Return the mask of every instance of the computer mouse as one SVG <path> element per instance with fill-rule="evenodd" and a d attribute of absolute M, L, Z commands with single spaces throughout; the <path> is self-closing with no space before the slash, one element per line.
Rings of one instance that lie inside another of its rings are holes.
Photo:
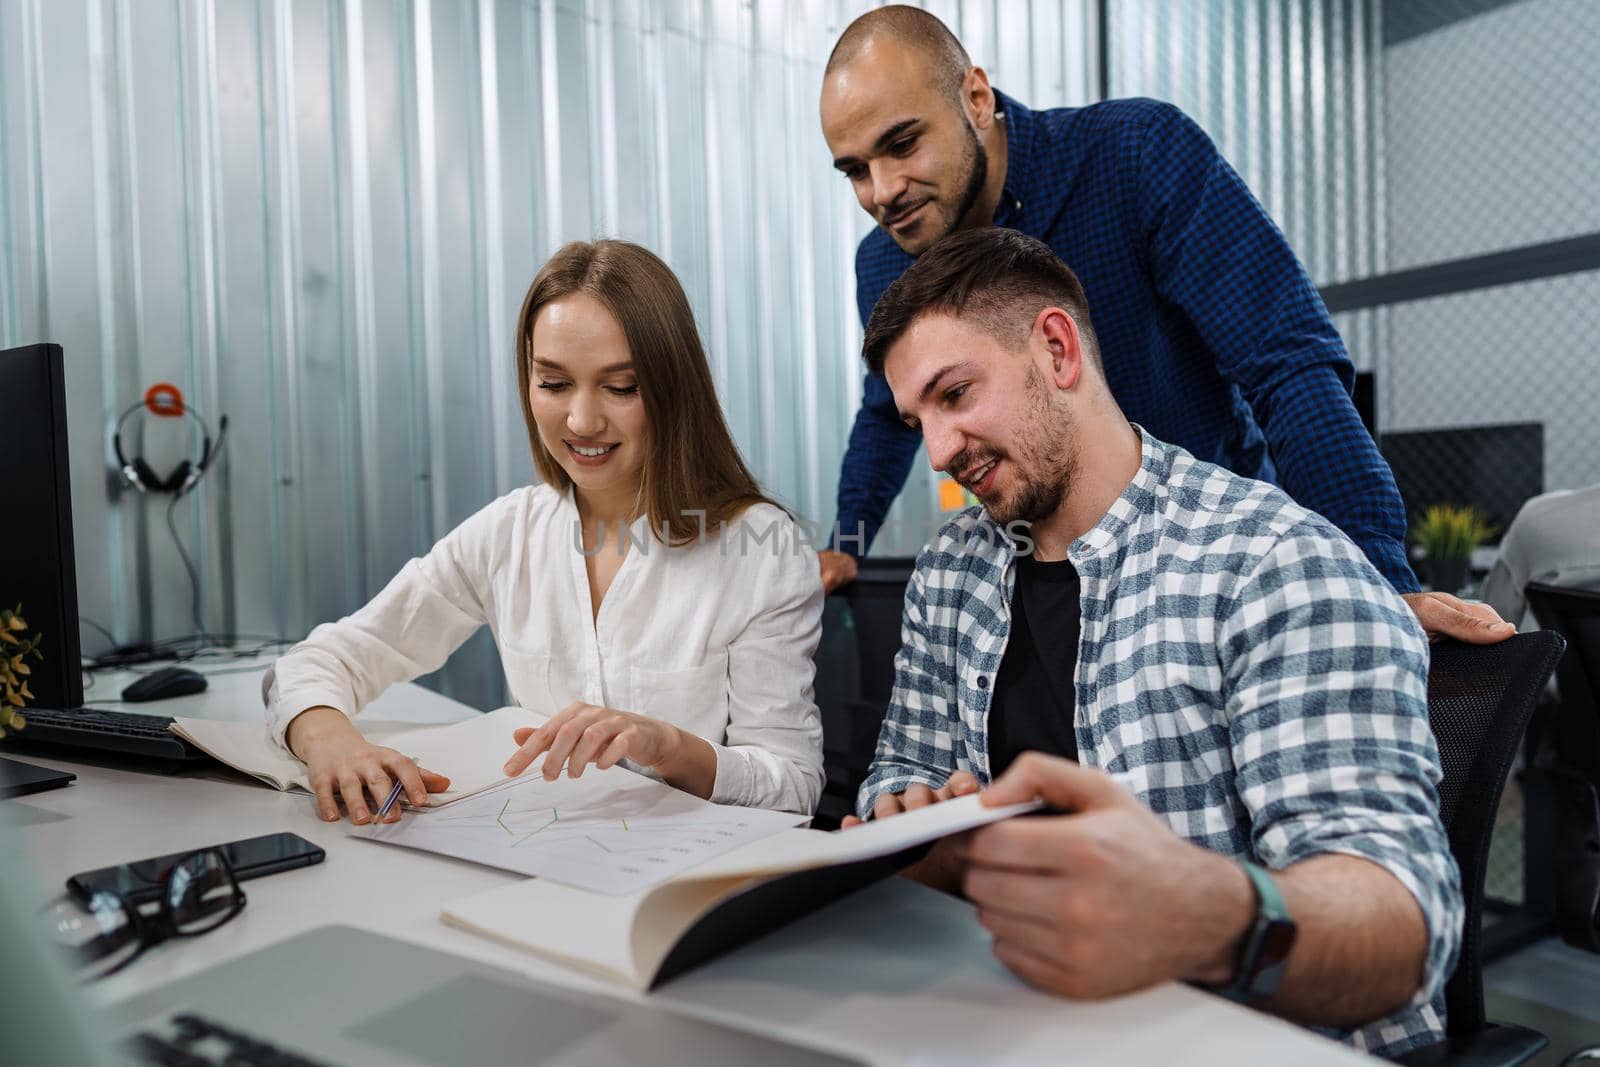
<path fill-rule="evenodd" d="M 206 677 L 191 669 L 173 666 L 160 669 L 137 679 L 122 690 L 122 700 L 129 702 L 141 702 L 159 700 L 203 692 L 207 687 Z"/>

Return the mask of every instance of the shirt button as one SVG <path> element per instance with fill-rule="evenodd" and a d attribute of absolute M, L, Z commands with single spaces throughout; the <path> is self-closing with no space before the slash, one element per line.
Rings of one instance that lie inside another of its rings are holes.
<path fill-rule="evenodd" d="M 981 689 L 987 689 L 989 684 L 987 676 L 980 675 L 977 679 L 977 686 Z"/>

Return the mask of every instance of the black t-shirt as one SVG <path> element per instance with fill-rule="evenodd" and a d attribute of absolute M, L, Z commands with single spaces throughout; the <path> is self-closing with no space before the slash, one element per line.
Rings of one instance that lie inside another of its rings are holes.
<path fill-rule="evenodd" d="M 1078 753 L 1074 726 L 1075 691 L 1074 678 L 1081 619 L 1079 576 L 1070 561 L 1044 562 L 1019 555 L 1011 607 L 1011 623 L 1006 649 L 997 675 L 988 717 L 988 747 L 991 775 L 998 777 L 1020 753 L 1031 750 L 1076 759 Z"/>

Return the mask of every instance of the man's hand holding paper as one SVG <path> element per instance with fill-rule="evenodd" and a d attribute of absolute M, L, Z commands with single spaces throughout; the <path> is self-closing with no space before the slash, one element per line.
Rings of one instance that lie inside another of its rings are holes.
<path fill-rule="evenodd" d="M 873 807 L 874 819 L 881 819 L 961 796 L 977 793 L 980 787 L 976 778 L 967 771 L 957 771 L 941 786 L 936 788 L 923 783 L 914 783 L 902 792 L 881 795 Z M 963 834 L 938 840 L 925 857 L 904 869 L 901 874 L 936 889 L 959 894 L 964 867 L 960 852 Z M 842 819 L 841 829 L 861 824 L 862 820 L 852 815 Z"/>

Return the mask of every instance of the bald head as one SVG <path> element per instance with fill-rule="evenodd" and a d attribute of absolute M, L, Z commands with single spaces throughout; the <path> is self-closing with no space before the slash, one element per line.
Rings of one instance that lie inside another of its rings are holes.
<path fill-rule="evenodd" d="M 830 54 L 824 73 L 824 80 L 854 61 L 874 41 L 892 41 L 915 53 L 921 59 L 932 85 L 959 107 L 963 82 L 971 63 L 969 56 L 959 41 L 937 17 L 919 8 L 903 5 L 888 5 L 867 12 L 856 19 L 845 29 Z"/>
<path fill-rule="evenodd" d="M 835 169 L 848 179 L 859 204 L 907 254 L 918 256 L 940 237 L 959 227 L 990 223 L 1005 179 L 1006 138 L 985 71 L 972 65 L 960 43 L 937 18 L 913 6 L 893 5 L 872 10 L 847 26 L 828 61 L 818 102 L 822 132 L 832 154 Z"/>

